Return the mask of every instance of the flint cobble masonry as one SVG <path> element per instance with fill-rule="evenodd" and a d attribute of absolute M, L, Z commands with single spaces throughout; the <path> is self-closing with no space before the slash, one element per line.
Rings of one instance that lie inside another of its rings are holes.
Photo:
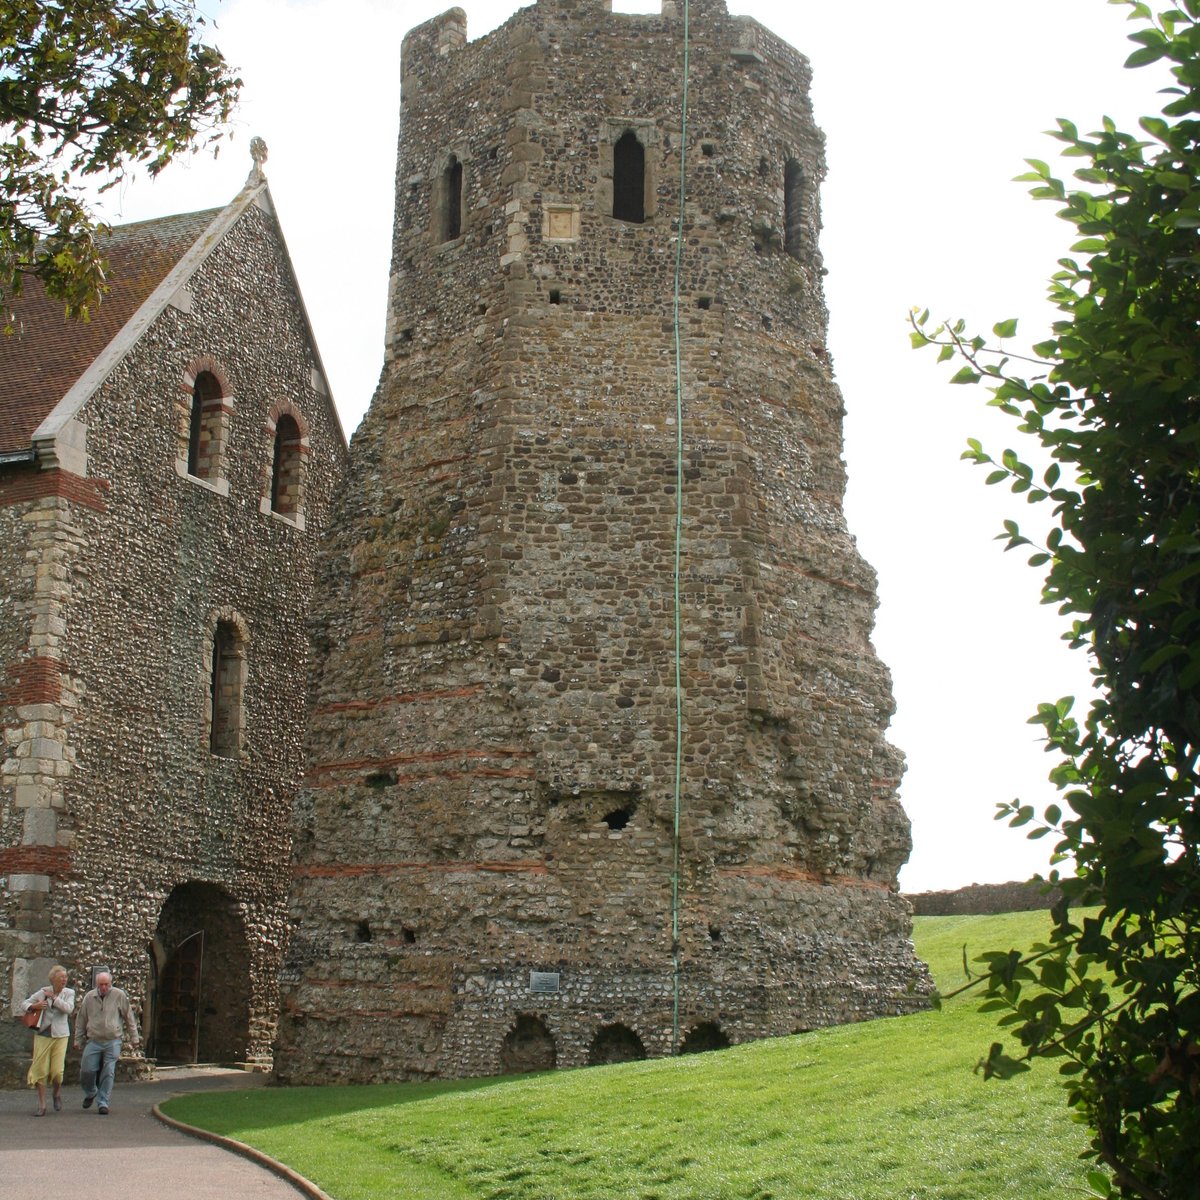
<path fill-rule="evenodd" d="M 896 874 L 910 851 L 909 826 L 895 795 L 903 758 L 883 737 L 893 706 L 889 676 L 870 645 L 876 582 L 844 525 L 841 401 L 827 353 L 818 240 L 823 141 L 811 118 L 808 61 L 761 26 L 708 0 L 690 6 L 690 108 L 682 128 L 682 14 L 614 15 L 599 0 L 541 0 L 474 43 L 455 8 L 406 36 L 385 368 L 317 565 L 307 778 L 294 810 L 295 863 L 276 1070 L 283 1082 L 365 1081 L 557 1066 L 750 1039 L 924 1006 L 930 980 L 914 956 Z M 675 554 L 679 504 L 682 714 L 678 947 L 672 941 L 675 799 Z M 684 450 L 677 456 L 674 279 L 681 151 L 687 160 L 679 310 Z"/>

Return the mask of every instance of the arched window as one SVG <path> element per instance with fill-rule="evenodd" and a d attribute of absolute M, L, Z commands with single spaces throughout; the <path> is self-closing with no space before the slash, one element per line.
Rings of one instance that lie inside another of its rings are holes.
<path fill-rule="evenodd" d="M 804 175 L 802 166 L 796 159 L 789 159 L 785 167 L 784 189 L 785 211 L 785 234 L 784 243 L 786 252 L 794 258 L 800 258 L 803 247 L 803 231 Z"/>
<path fill-rule="evenodd" d="M 242 635 L 236 624 L 231 621 L 222 620 L 217 622 L 212 641 L 211 662 L 209 750 L 213 755 L 226 758 L 236 758 L 240 752 L 244 725 L 243 698 L 246 670 L 245 644 Z"/>
<path fill-rule="evenodd" d="M 189 474 L 202 479 L 213 479 L 219 474 L 221 443 L 223 397 L 220 383 L 211 371 L 201 371 L 196 375 L 192 393 L 189 428 L 187 470 Z"/>
<path fill-rule="evenodd" d="M 284 414 L 278 420 L 274 437 L 270 497 L 271 511 L 283 515 L 294 515 L 300 510 L 301 468 L 302 459 L 301 432 L 296 420 L 290 415 Z"/>
<path fill-rule="evenodd" d="M 645 219 L 645 150 L 633 130 L 626 130 L 613 147 L 613 218 L 635 223 L 643 223 Z"/>
<path fill-rule="evenodd" d="M 462 234 L 462 218 L 463 168 L 462 162 L 454 155 L 450 155 L 446 165 L 443 169 L 439 183 L 439 190 L 438 202 L 440 217 L 439 241 L 445 242 L 455 240 Z"/>

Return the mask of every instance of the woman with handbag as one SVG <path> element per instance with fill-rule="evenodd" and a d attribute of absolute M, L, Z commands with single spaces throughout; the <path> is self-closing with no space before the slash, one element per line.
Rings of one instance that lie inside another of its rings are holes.
<path fill-rule="evenodd" d="M 48 972 L 50 986 L 41 988 L 23 1002 L 22 1008 L 27 1024 L 35 1012 L 38 1016 L 31 1026 L 35 1031 L 32 1063 L 28 1075 L 28 1083 L 37 1088 L 38 1096 L 37 1116 L 45 1116 L 45 1092 L 47 1080 L 53 1085 L 52 1098 L 54 1110 L 61 1111 L 61 1087 L 69 1034 L 69 1015 L 75 1008 L 75 991 L 67 986 L 67 970 L 57 964 Z"/>

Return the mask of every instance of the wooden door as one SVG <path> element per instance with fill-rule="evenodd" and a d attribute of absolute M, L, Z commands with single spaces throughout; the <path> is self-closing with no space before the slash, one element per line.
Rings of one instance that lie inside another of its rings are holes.
<path fill-rule="evenodd" d="M 158 1061 L 166 1063 L 193 1063 L 197 1061 L 201 987 L 204 943 L 204 931 L 198 931 L 182 941 L 171 954 L 161 974 L 157 1002 L 156 1048 Z"/>

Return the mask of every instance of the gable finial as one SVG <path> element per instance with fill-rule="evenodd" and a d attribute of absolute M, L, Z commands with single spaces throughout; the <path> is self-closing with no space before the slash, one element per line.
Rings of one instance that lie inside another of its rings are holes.
<path fill-rule="evenodd" d="M 260 183 L 265 177 L 263 168 L 268 156 L 268 147 L 262 138 L 255 136 L 250 141 L 250 151 L 254 164 L 251 173 L 251 179 Z"/>

